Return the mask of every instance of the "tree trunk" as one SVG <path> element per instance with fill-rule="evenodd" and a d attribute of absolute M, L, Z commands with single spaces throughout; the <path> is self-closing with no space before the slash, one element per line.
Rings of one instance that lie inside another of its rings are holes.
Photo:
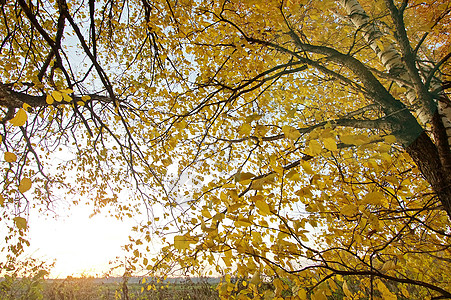
<path fill-rule="evenodd" d="M 389 73 L 399 78 L 398 85 L 407 89 L 405 95 L 411 107 L 416 107 L 415 112 L 418 119 L 422 126 L 429 124 L 432 128 L 433 142 L 424 130 L 408 144 L 404 145 L 405 149 L 419 168 L 425 178 L 430 184 L 442 204 L 444 209 L 451 221 L 451 153 L 450 149 L 451 141 L 451 103 L 444 93 L 440 89 L 440 82 L 434 79 L 431 83 L 430 90 L 439 91 L 437 104 L 432 100 L 432 96 L 421 80 L 415 67 L 415 59 L 408 43 L 401 45 L 401 50 L 412 56 L 403 58 L 412 60 L 408 66 L 393 45 L 383 45 L 382 50 L 379 42 L 384 35 L 377 26 L 368 16 L 358 0 L 340 0 L 341 4 L 345 9 L 350 19 L 356 28 L 361 31 L 365 40 L 377 55 L 381 62 Z M 396 26 L 403 27 L 402 14 L 391 1 L 387 1 L 392 18 Z M 408 134 L 409 127 L 404 122 L 404 131 Z M 407 86 L 404 82 L 412 83 Z M 428 72 L 423 72 L 428 76 Z"/>
<path fill-rule="evenodd" d="M 448 215 L 448 216 L 451 221 L 451 185 L 450 174 L 445 171 L 438 154 L 437 148 L 427 134 L 424 131 L 415 141 L 405 148 L 407 152 L 419 168 L 422 174 L 431 185 L 433 190 L 442 204 L 444 209 Z"/>

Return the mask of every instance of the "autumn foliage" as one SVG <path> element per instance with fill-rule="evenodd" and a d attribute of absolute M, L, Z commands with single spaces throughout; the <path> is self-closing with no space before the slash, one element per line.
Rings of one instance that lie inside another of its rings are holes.
<path fill-rule="evenodd" d="M 128 245 L 130 272 L 144 270 L 155 275 L 211 273 L 225 275 L 218 289 L 222 298 L 363 299 L 451 298 L 450 281 L 451 160 L 450 43 L 449 30 L 451 7 L 448 1 L 368 1 L 364 0 L 318 1 L 148 1 L 53 1 L 32 3 L 22 0 L 2 5 L 0 87 L 3 164 L 1 218 L 9 229 L 7 249 L 16 256 L 26 242 L 27 212 L 31 205 L 45 210 L 61 197 L 60 191 L 90 199 L 99 211 L 109 212 L 120 218 L 147 214 L 148 220 L 135 228 Z M 151 255 L 148 245 L 157 240 L 164 245 L 158 255 Z"/>

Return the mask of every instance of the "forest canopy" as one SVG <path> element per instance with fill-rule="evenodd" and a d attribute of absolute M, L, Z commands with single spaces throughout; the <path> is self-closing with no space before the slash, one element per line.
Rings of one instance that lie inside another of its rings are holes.
<path fill-rule="evenodd" d="M 22 252 L 26 243 L 30 207 L 46 212 L 60 201 L 63 194 L 80 196 L 94 204 L 97 212 L 107 212 L 121 219 L 146 214 L 148 221 L 135 228 L 125 249 L 130 252 L 130 273 L 145 270 L 151 275 L 201 274 L 208 265 L 226 277 L 218 289 L 221 297 L 320 299 L 341 295 L 351 299 L 450 298 L 451 142 L 451 58 L 450 38 L 451 6 L 448 1 L 286 0 L 263 1 L 79 0 L 25 1 L 1 1 L 0 46 L 0 101 L 2 172 L 0 220 L 6 229 L 4 250 L 11 260 Z M 148 245 L 154 237 L 165 243 L 158 256 L 149 255 Z"/>

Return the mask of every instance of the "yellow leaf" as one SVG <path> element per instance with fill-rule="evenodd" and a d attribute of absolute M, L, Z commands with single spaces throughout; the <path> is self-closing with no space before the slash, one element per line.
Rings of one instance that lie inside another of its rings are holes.
<path fill-rule="evenodd" d="M 82 101 L 87 101 L 91 99 L 92 98 L 88 95 L 84 95 L 81 97 Z"/>
<path fill-rule="evenodd" d="M 261 277 L 261 275 L 259 271 L 255 272 L 250 281 L 251 284 L 258 285 L 261 281 L 260 275 Z"/>
<path fill-rule="evenodd" d="M 247 227 L 252 225 L 252 224 L 249 220 L 244 218 L 241 218 L 239 219 L 234 223 L 236 227 Z"/>
<path fill-rule="evenodd" d="M 330 289 L 332 292 L 336 291 L 338 288 L 334 280 L 329 279 L 328 282 Z"/>
<path fill-rule="evenodd" d="M 294 140 L 298 139 L 301 135 L 298 129 L 295 128 L 291 126 L 287 125 L 286 125 L 282 127 L 282 131 L 283 131 L 285 137 L 289 139 Z"/>
<path fill-rule="evenodd" d="M 68 95 L 64 93 L 62 95 L 64 101 L 68 102 L 72 101 L 72 98 Z"/>
<path fill-rule="evenodd" d="M 401 292 L 404 297 L 409 298 L 410 295 L 407 289 L 403 286 L 401 286 Z"/>
<path fill-rule="evenodd" d="M 353 294 L 349 289 L 346 281 L 344 281 L 343 284 L 343 291 L 347 297 L 352 298 Z"/>
<path fill-rule="evenodd" d="M 60 102 L 62 101 L 63 97 L 61 92 L 57 91 L 53 91 L 52 94 L 51 94 L 55 101 Z"/>
<path fill-rule="evenodd" d="M 272 214 L 269 206 L 265 201 L 261 200 L 257 200 L 255 203 L 255 205 L 258 209 L 261 215 L 262 214 L 264 216 Z"/>
<path fill-rule="evenodd" d="M 392 144 L 396 142 L 396 137 L 392 135 L 388 135 L 384 137 L 384 141 L 388 144 Z"/>
<path fill-rule="evenodd" d="M 301 161 L 301 165 L 304 170 L 307 174 L 314 174 L 314 173 L 310 164 L 308 161 Z"/>
<path fill-rule="evenodd" d="M 252 129 L 251 125 L 247 123 L 242 125 L 239 131 L 239 133 L 245 135 L 249 135 Z"/>
<path fill-rule="evenodd" d="M 3 196 L 1 194 L 0 197 L 0 206 L 4 206 L 4 202 L 5 200 Z"/>
<path fill-rule="evenodd" d="M 337 150 L 337 146 L 335 140 L 332 138 L 325 138 L 323 141 L 324 145 L 326 149 L 331 151 L 335 151 Z"/>
<path fill-rule="evenodd" d="M 275 278 L 273 282 L 275 289 L 276 296 L 280 296 L 281 292 L 282 294 L 283 288 L 283 281 L 279 278 Z"/>
<path fill-rule="evenodd" d="M 47 95 L 46 98 L 46 103 L 50 105 L 54 103 L 54 99 L 51 95 Z"/>
<path fill-rule="evenodd" d="M 28 178 L 23 178 L 20 183 L 19 186 L 19 192 L 24 193 L 30 189 L 32 185 L 32 181 Z"/>
<path fill-rule="evenodd" d="M 64 89 L 59 91 L 59 92 L 66 94 L 70 94 L 74 92 L 72 89 Z"/>
<path fill-rule="evenodd" d="M 19 109 L 14 118 L 11 119 L 10 122 L 13 126 L 22 126 L 26 123 L 27 119 L 27 115 L 24 109 L 20 108 L 22 109 Z"/>
<path fill-rule="evenodd" d="M 174 237 L 174 247 L 179 250 L 181 250 L 188 249 L 190 245 L 191 241 L 185 236 L 181 235 Z"/>
<path fill-rule="evenodd" d="M 381 155 L 382 159 L 388 162 L 391 162 L 392 160 L 392 156 L 391 158 L 390 154 L 386 153 L 381 153 Z"/>
<path fill-rule="evenodd" d="M 316 140 L 310 140 L 309 145 L 309 150 L 312 155 L 317 155 L 321 153 L 322 149 L 322 147 L 320 143 Z"/>
<path fill-rule="evenodd" d="M 231 261 L 232 257 L 232 250 L 228 250 L 230 251 L 225 251 L 224 253 L 224 257 L 222 257 L 222 259 L 226 265 L 226 266 L 230 267 L 232 265 Z"/>
<path fill-rule="evenodd" d="M 298 297 L 302 300 L 306 300 L 307 298 L 307 294 L 305 290 L 306 289 L 300 288 L 297 294 Z"/>
<path fill-rule="evenodd" d="M 340 213 L 346 216 L 352 216 L 359 212 L 359 210 L 357 206 L 352 204 L 347 204 L 340 209 Z"/>
<path fill-rule="evenodd" d="M 394 176 L 387 176 L 383 179 L 386 181 L 390 183 L 395 186 L 397 186 L 399 183 L 398 179 Z"/>
<path fill-rule="evenodd" d="M 378 280 L 377 281 L 377 287 L 379 291 L 382 295 L 382 298 L 385 300 L 397 300 L 397 296 L 390 291 L 382 281 Z"/>
<path fill-rule="evenodd" d="M 382 265 L 381 272 L 384 273 L 390 270 L 392 270 L 396 268 L 396 265 L 394 261 L 393 260 L 389 260 L 387 261 Z"/>
<path fill-rule="evenodd" d="M 256 125 L 255 128 L 255 135 L 261 136 L 265 136 L 266 133 L 269 129 L 269 127 L 262 125 Z"/>
<path fill-rule="evenodd" d="M 240 172 L 235 175 L 235 180 L 236 182 L 240 182 L 251 179 L 255 177 L 255 175 L 249 172 Z"/>
<path fill-rule="evenodd" d="M 316 290 L 311 296 L 311 300 L 327 300 L 327 298 L 323 291 L 321 290 Z"/>
<path fill-rule="evenodd" d="M 263 116 L 261 116 L 257 114 L 254 114 L 246 117 L 246 121 L 247 123 L 251 123 L 253 121 L 257 121 Z"/>
<path fill-rule="evenodd" d="M 340 139 L 342 143 L 352 145 L 354 144 L 356 139 L 355 135 L 343 135 L 345 136 L 340 136 Z"/>
<path fill-rule="evenodd" d="M 302 179 L 302 178 L 299 173 L 296 173 L 290 177 L 288 178 L 292 181 L 301 181 Z"/>
<path fill-rule="evenodd" d="M 379 38 L 376 42 L 376 44 L 380 49 L 383 53 L 383 50 L 384 52 L 385 46 L 382 40 L 380 39 Z"/>
<path fill-rule="evenodd" d="M 369 143 L 371 141 L 370 138 L 364 135 L 360 134 L 361 135 L 348 135 L 340 136 L 340 139 L 343 143 L 351 145 L 361 145 Z"/>
<path fill-rule="evenodd" d="M 5 161 L 11 163 L 16 161 L 17 160 L 17 156 L 13 153 L 9 152 L 5 152 L 4 155 L 4 157 Z"/>
<path fill-rule="evenodd" d="M 277 174 L 273 173 L 266 176 L 253 181 L 252 184 L 251 189 L 256 190 L 262 190 L 264 185 L 269 184 L 273 184 Z"/>
<path fill-rule="evenodd" d="M 371 141 L 369 137 L 365 135 L 359 134 L 361 135 L 356 135 L 355 145 L 362 145 L 367 144 Z"/>
<path fill-rule="evenodd" d="M 208 219 L 212 218 L 212 216 L 208 209 L 206 208 L 204 208 L 201 212 L 202 216 L 203 216 Z"/>
<path fill-rule="evenodd" d="M 23 104 L 22 108 L 26 111 L 30 108 L 32 107 L 28 104 L 27 103 L 23 103 Z"/>
<path fill-rule="evenodd" d="M 375 191 L 377 192 L 371 192 L 366 195 L 365 196 L 362 201 L 364 204 L 381 205 L 382 205 L 383 202 L 382 201 L 385 197 L 383 193 L 381 192 Z"/>
<path fill-rule="evenodd" d="M 383 144 L 379 144 L 378 150 L 380 151 L 378 152 L 382 152 L 386 153 L 390 151 L 391 149 L 391 145 Z"/>
<path fill-rule="evenodd" d="M 17 228 L 22 229 L 26 229 L 27 227 L 27 223 L 26 219 L 25 219 L 21 217 L 16 217 L 13 219 Z"/>

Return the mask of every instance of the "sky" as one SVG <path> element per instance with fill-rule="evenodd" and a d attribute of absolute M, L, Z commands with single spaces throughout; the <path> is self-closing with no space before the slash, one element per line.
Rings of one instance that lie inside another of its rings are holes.
<path fill-rule="evenodd" d="M 117 256 L 121 257 L 125 255 L 121 248 L 122 245 L 128 242 L 128 236 L 133 225 L 133 220 L 122 221 L 100 214 L 90 218 L 92 207 L 82 205 L 71 208 L 67 216 L 56 217 L 30 214 L 29 225 L 29 235 L 31 246 L 25 250 L 24 255 L 46 261 L 55 261 L 55 265 L 50 274 L 49 278 L 65 278 L 69 276 L 100 276 L 109 270 L 109 261 L 114 260 Z"/>
<path fill-rule="evenodd" d="M 22 260 L 29 257 L 43 261 L 56 263 L 50 273 L 49 278 L 58 278 L 63 279 L 69 276 L 77 277 L 84 276 L 90 276 L 101 277 L 113 267 L 109 262 L 118 259 L 122 260 L 127 256 L 134 255 L 124 251 L 121 247 L 129 242 L 129 236 L 132 232 L 132 227 L 138 225 L 139 221 L 147 220 L 147 215 L 137 215 L 132 218 L 124 218 L 120 220 L 107 215 L 107 210 L 103 210 L 98 214 L 92 216 L 94 210 L 93 201 L 88 199 L 81 200 L 76 206 L 71 202 L 79 197 L 71 195 L 66 196 L 61 192 L 57 203 L 51 210 L 44 214 L 36 208 L 30 207 L 28 222 L 28 238 L 30 245 L 21 256 Z M 72 156 L 68 151 L 55 154 L 54 160 L 65 160 Z M 153 252 L 147 255 L 152 255 L 159 250 L 161 245 L 154 239 L 150 246 Z M 118 268 L 112 275 L 121 277 L 125 269 Z M 186 174 L 181 179 L 179 184 L 190 184 Z M 168 174 L 176 171 L 176 165 L 168 167 Z M 127 192 L 121 196 L 126 197 Z M 76 176 L 74 173 L 68 176 Z"/>

